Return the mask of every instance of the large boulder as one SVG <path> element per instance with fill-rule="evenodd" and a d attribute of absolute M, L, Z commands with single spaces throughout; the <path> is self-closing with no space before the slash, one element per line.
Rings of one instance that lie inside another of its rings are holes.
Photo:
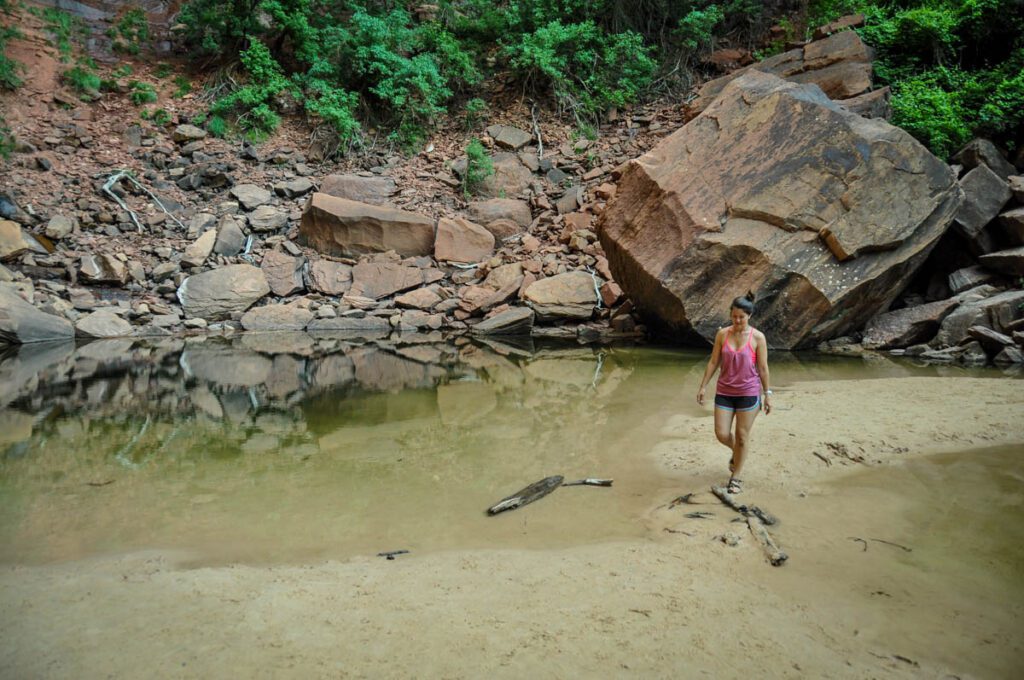
<path fill-rule="evenodd" d="M 20 344 L 45 341 L 72 339 L 76 331 L 69 320 L 40 311 L 21 297 L 13 284 L 0 283 L 0 344 Z"/>
<path fill-rule="evenodd" d="M 979 165 L 967 173 L 959 182 L 966 197 L 956 216 L 956 223 L 961 232 L 967 237 L 972 239 L 978 236 L 982 229 L 995 218 L 1011 196 L 1009 185 L 986 165 Z"/>
<path fill-rule="evenodd" d="M 305 287 L 302 272 L 305 265 L 305 258 L 292 256 L 277 250 L 273 250 L 266 253 L 261 264 L 262 269 L 272 292 L 278 296 L 285 297 L 302 291 Z"/>
<path fill-rule="evenodd" d="M 959 299 L 952 298 L 887 312 L 879 315 L 870 320 L 865 328 L 862 344 L 867 349 L 885 349 L 895 347 L 905 347 L 930 340 L 937 332 L 943 319 L 951 313 L 959 304 Z"/>
<path fill-rule="evenodd" d="M 753 70 L 732 82 L 706 111 L 624 169 L 617 192 L 599 222 L 600 238 L 615 279 L 647 316 L 678 333 L 710 342 L 727 319 L 730 300 L 749 291 L 755 292 L 759 306 L 753 322 L 767 334 L 771 346 L 782 348 L 808 347 L 858 328 L 879 310 L 888 308 L 951 222 L 963 198 L 951 169 L 906 133 L 881 120 L 860 118 L 833 102 L 816 86 L 796 84 Z"/>
<path fill-rule="evenodd" d="M 352 267 L 352 285 L 349 294 L 377 300 L 407 290 L 441 280 L 445 276 L 440 270 L 429 268 L 425 269 L 393 263 L 363 262 Z"/>
<path fill-rule="evenodd" d="M 1018 247 L 991 253 L 979 257 L 979 262 L 985 267 L 989 269 L 1014 276 L 1024 276 L 1024 246 Z"/>
<path fill-rule="evenodd" d="M 23 231 L 21 226 L 15 222 L 7 220 L 0 220 L 0 260 L 12 259 L 27 251 L 32 251 L 46 255 L 46 251 L 30 233 Z"/>
<path fill-rule="evenodd" d="M 978 138 L 971 141 L 954 155 L 953 161 L 961 164 L 968 169 L 972 169 L 984 164 L 1002 179 L 1006 180 L 1017 172 L 1013 164 L 1006 160 L 998 148 L 989 140 Z"/>
<path fill-rule="evenodd" d="M 1021 316 L 1021 306 L 1024 302 L 1024 290 L 1012 290 L 999 293 L 991 286 L 981 286 L 966 292 L 961 298 L 961 305 L 944 319 L 936 336 L 931 343 L 936 347 L 945 347 L 958 345 L 968 337 L 968 329 L 973 326 L 982 325 L 1001 332 L 1007 331 L 1007 325 Z"/>
<path fill-rule="evenodd" d="M 308 310 L 296 305 L 276 304 L 271 304 L 251 309 L 241 317 L 241 322 L 244 329 L 250 331 L 268 331 L 303 330 L 313 319 L 313 313 Z"/>
<path fill-rule="evenodd" d="M 270 291 L 269 285 L 261 269 L 247 264 L 238 264 L 224 267 L 188 277 L 182 283 L 177 292 L 177 296 L 188 316 L 212 320 L 229 318 L 232 314 L 242 313 Z"/>
<path fill-rule="evenodd" d="M 705 110 L 726 87 L 732 81 L 751 71 L 762 72 L 803 84 L 815 84 L 829 97 L 840 100 L 853 98 L 871 87 L 872 62 L 872 51 L 854 31 L 843 31 L 825 38 L 768 58 L 722 77 L 708 82 L 701 87 L 695 99 L 686 106 L 687 117 L 693 117 Z"/>
<path fill-rule="evenodd" d="M 481 196 L 499 198 L 514 197 L 526 190 L 534 178 L 532 171 L 524 165 L 517 154 L 509 152 L 499 152 L 492 156 L 493 173 L 485 178 L 480 184 L 478 191 Z"/>
<path fill-rule="evenodd" d="M 133 330 L 132 325 L 109 309 L 92 312 L 80 319 L 75 323 L 76 334 L 83 337 L 100 338 L 109 338 L 131 336 Z"/>
<path fill-rule="evenodd" d="M 346 257 L 393 250 L 402 256 L 430 255 L 433 250 L 435 232 L 434 221 L 430 217 L 393 208 L 373 205 L 327 195 L 323 193 L 314 193 L 303 214 L 300 225 L 300 239 L 323 254 Z"/>

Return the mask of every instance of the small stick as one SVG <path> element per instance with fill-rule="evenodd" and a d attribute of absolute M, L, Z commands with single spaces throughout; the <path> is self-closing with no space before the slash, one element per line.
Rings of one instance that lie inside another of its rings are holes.
<path fill-rule="evenodd" d="M 613 483 L 613 479 L 588 478 L 563 483 L 562 487 L 586 485 L 590 486 L 611 487 Z"/>
<path fill-rule="evenodd" d="M 856 537 L 847 537 L 852 541 L 859 542 L 863 544 L 862 552 L 866 552 L 868 548 L 868 543 L 864 539 Z"/>
<path fill-rule="evenodd" d="M 377 553 L 377 556 L 384 557 L 388 560 L 394 560 L 397 555 L 409 554 L 409 550 L 402 550 L 390 551 Z"/>
<path fill-rule="evenodd" d="M 691 504 L 691 498 L 695 495 L 691 492 L 677 497 L 670 502 L 668 506 L 671 509 L 677 505 L 684 504 Z"/>
<path fill-rule="evenodd" d="M 760 519 L 755 516 L 748 516 L 746 521 L 751 532 L 761 545 L 772 566 L 780 566 L 788 559 L 788 555 L 777 546 Z"/>
<path fill-rule="evenodd" d="M 114 483 L 114 479 L 104 481 L 100 482 L 95 482 L 91 481 L 86 483 L 88 485 L 94 487 L 102 487 Z"/>
<path fill-rule="evenodd" d="M 695 519 L 708 519 L 714 517 L 714 513 L 703 511 L 695 511 L 685 515 L 686 518 Z"/>
<path fill-rule="evenodd" d="M 812 454 L 826 463 L 827 466 L 831 466 L 832 462 L 827 458 L 823 455 L 816 451 L 812 451 Z"/>
<path fill-rule="evenodd" d="M 885 540 L 875 538 L 871 538 L 870 540 L 885 544 L 899 548 L 907 552 L 912 552 L 912 549 L 903 545 Z"/>

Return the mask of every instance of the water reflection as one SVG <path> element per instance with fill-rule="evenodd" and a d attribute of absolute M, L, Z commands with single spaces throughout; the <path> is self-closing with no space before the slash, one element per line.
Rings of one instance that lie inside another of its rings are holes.
<path fill-rule="evenodd" d="M 399 548 L 426 549 L 505 545 L 544 546 L 642 535 L 641 514 L 666 479 L 647 455 L 668 417 L 681 412 L 701 412 L 692 397 L 706 360 L 705 352 L 627 348 L 540 348 L 497 342 L 478 344 L 429 334 L 365 341 L 329 335 L 244 334 L 233 338 L 106 340 L 86 344 L 32 345 L 6 351 L 0 364 L 0 561 L 19 563 L 74 559 L 101 553 L 146 549 L 185 550 L 195 563 L 297 561 Z M 923 368 L 907 363 L 779 354 L 773 357 L 773 377 L 778 386 L 799 380 L 947 373 L 961 368 Z M 565 489 L 525 512 L 487 519 L 481 510 L 513 490 L 549 474 L 617 478 L 615 490 Z M 1002 375 L 975 369 L 973 375 Z"/>

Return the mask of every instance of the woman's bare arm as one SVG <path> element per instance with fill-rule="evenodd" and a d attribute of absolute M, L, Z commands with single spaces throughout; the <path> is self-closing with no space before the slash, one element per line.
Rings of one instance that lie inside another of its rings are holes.
<path fill-rule="evenodd" d="M 762 389 L 765 393 L 763 404 L 766 416 L 771 410 L 770 395 L 766 393 L 770 389 L 768 359 L 767 341 L 763 333 L 757 331 L 756 364 L 756 369 L 760 378 Z"/>
<path fill-rule="evenodd" d="M 708 363 L 698 391 L 697 400 L 701 406 L 704 402 L 705 387 L 719 367 L 720 363 L 722 346 L 722 340 L 724 333 L 721 329 L 716 335 L 712 353 Z"/>

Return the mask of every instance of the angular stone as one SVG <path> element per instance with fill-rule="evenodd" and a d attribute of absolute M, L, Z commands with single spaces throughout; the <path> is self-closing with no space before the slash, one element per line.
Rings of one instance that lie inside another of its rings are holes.
<path fill-rule="evenodd" d="M 178 289 L 177 296 L 188 316 L 214 320 L 229 318 L 231 315 L 243 312 L 268 293 L 270 289 L 265 276 L 259 268 L 246 264 L 236 264 L 205 272 L 186 278 Z"/>
<path fill-rule="evenodd" d="M 83 337 L 102 338 L 123 337 L 133 335 L 133 326 L 126 320 L 109 310 L 98 310 L 79 319 L 75 324 L 76 335 Z"/>
<path fill-rule="evenodd" d="M 980 264 L 988 269 L 1015 276 L 1024 276 L 1024 245 L 1014 248 L 1000 251 L 983 255 L 979 259 Z"/>
<path fill-rule="evenodd" d="M 958 294 L 984 284 L 990 283 L 999 276 L 980 266 L 972 266 L 959 269 L 950 274 L 948 278 L 948 283 L 950 290 L 953 294 Z"/>
<path fill-rule="evenodd" d="M 430 310 L 441 301 L 441 297 L 436 293 L 428 288 L 419 288 L 395 297 L 395 303 L 397 307 L 411 308 L 423 310 Z"/>
<path fill-rule="evenodd" d="M 248 310 L 241 318 L 241 324 L 246 331 L 294 331 L 303 330 L 313 319 L 313 313 L 308 310 L 293 304 L 269 304 Z"/>
<path fill-rule="evenodd" d="M 1004 347 L 993 359 L 993 363 L 999 365 L 1024 364 L 1024 352 L 1015 347 Z"/>
<path fill-rule="evenodd" d="M 300 226 L 300 239 L 323 254 L 347 257 L 393 250 L 402 256 L 430 255 L 433 251 L 435 232 L 433 219 L 424 215 L 338 198 L 322 193 L 314 193 L 303 214 Z"/>
<path fill-rule="evenodd" d="M 1015 345 L 1014 340 L 1010 337 L 985 326 L 973 326 L 968 328 L 967 336 L 979 342 L 989 355 L 994 355 L 1001 351 L 1003 348 Z"/>
<path fill-rule="evenodd" d="M 411 267 L 393 263 L 373 263 L 367 262 L 355 265 L 352 270 L 353 282 L 350 291 L 350 295 L 365 297 L 377 300 L 413 288 L 441 280 L 445 276 L 439 269 Z"/>
<path fill-rule="evenodd" d="M 888 120 L 892 117 L 891 96 L 891 89 L 887 86 L 877 90 L 868 92 L 848 99 L 844 99 L 837 102 L 848 110 L 866 118 L 877 118 Z"/>
<path fill-rule="evenodd" d="M 181 261 L 183 266 L 194 267 L 200 267 L 206 260 L 213 251 L 214 246 L 217 240 L 218 234 L 216 230 L 212 229 L 205 232 L 191 244 L 186 249 Z"/>
<path fill-rule="evenodd" d="M 483 201 L 471 202 L 468 207 L 469 215 L 475 223 L 482 224 L 490 230 L 489 224 L 497 220 L 504 219 L 511 220 L 524 229 L 532 223 L 532 215 L 529 205 L 524 201 L 516 199 L 502 198 L 496 198 Z"/>
<path fill-rule="evenodd" d="M 998 223 L 1002 232 L 1011 244 L 1015 246 L 1024 245 L 1024 206 L 1005 212 L 999 216 Z"/>
<path fill-rule="evenodd" d="M 174 262 L 164 262 L 154 267 L 151 274 L 151 277 L 153 281 L 158 283 L 170 278 L 180 270 Z"/>
<path fill-rule="evenodd" d="M 515 307 L 496 314 L 473 326 L 471 332 L 477 335 L 529 335 L 532 329 L 535 315 L 533 311 L 526 307 Z"/>
<path fill-rule="evenodd" d="M 234 186 L 229 192 L 242 206 L 246 211 L 251 211 L 258 207 L 267 203 L 271 200 L 271 192 L 256 185 L 247 183 Z"/>
<path fill-rule="evenodd" d="M 199 127 L 189 124 L 183 124 L 177 126 L 172 133 L 172 137 L 175 142 L 181 144 L 203 139 L 207 136 L 207 132 Z"/>
<path fill-rule="evenodd" d="M 523 267 L 521 262 L 514 262 L 499 266 L 492 270 L 484 280 L 483 285 L 494 290 L 498 290 L 504 288 L 514 281 L 520 279 L 523 275 Z"/>
<path fill-rule="evenodd" d="M 274 191 L 280 196 L 290 199 L 300 197 L 308 193 L 314 189 L 313 183 L 307 178 L 301 177 L 292 180 L 279 182 L 274 185 Z"/>
<path fill-rule="evenodd" d="M 392 197 L 398 190 L 395 180 L 389 177 L 365 177 L 349 174 L 329 175 L 323 179 L 319 191 L 330 196 L 373 205 L 387 205 Z"/>
<path fill-rule="evenodd" d="M 537 281 L 525 290 L 525 300 L 530 303 L 540 321 L 548 321 L 558 319 L 589 319 L 598 300 L 597 287 L 602 284 L 588 273 L 581 271 L 572 271 Z"/>
<path fill-rule="evenodd" d="M 247 237 L 242 227 L 242 223 L 239 219 L 229 215 L 224 215 L 218 223 L 216 241 L 213 250 L 216 254 L 227 256 L 234 256 L 241 252 L 245 245 Z"/>
<path fill-rule="evenodd" d="M 1003 180 L 1007 180 L 1012 175 L 1016 175 L 1016 170 L 1013 164 L 1006 160 L 1002 153 L 991 141 L 981 138 L 976 138 L 966 145 L 953 156 L 953 161 L 961 164 L 968 170 L 973 169 L 981 165 L 985 165 Z"/>
<path fill-rule="evenodd" d="M 857 13 L 842 17 L 834 21 L 819 27 L 815 29 L 812 36 L 813 40 L 820 40 L 833 34 L 843 30 L 863 26 L 865 22 L 865 14 Z"/>
<path fill-rule="evenodd" d="M 360 318 L 348 317 L 339 317 L 328 319 L 315 319 L 308 324 L 307 328 L 308 332 L 329 332 L 359 335 L 365 337 L 366 333 L 372 336 L 387 335 L 391 329 L 391 325 L 386 318 L 370 316 Z"/>
<path fill-rule="evenodd" d="M 49 221 L 44 232 L 49 239 L 59 240 L 71 235 L 77 225 L 77 221 L 64 215 L 55 215 Z"/>
<path fill-rule="evenodd" d="M 352 283 L 352 267 L 346 264 L 325 259 L 321 259 L 312 263 L 310 270 L 310 283 L 313 290 L 332 296 L 344 295 L 350 290 Z"/>
<path fill-rule="evenodd" d="M 529 144 L 533 141 L 533 137 L 530 133 L 514 127 L 503 125 L 493 125 L 486 128 L 487 134 L 491 136 L 499 147 L 516 151 Z"/>
<path fill-rule="evenodd" d="M 491 157 L 494 172 L 481 182 L 478 192 L 481 196 L 496 198 L 510 198 L 518 195 L 527 189 L 534 178 L 533 173 L 520 160 L 517 154 L 509 152 L 498 152 Z"/>
<path fill-rule="evenodd" d="M 960 181 L 960 185 L 964 192 L 965 200 L 956 215 L 956 223 L 961 232 L 969 238 L 974 239 L 984 227 L 995 218 L 1012 195 L 1007 183 L 985 165 L 979 165 L 967 173 Z"/>
<path fill-rule="evenodd" d="M 866 325 L 862 342 L 863 347 L 869 349 L 878 349 L 901 348 L 927 341 L 935 336 L 943 319 L 959 306 L 959 300 L 953 298 L 887 312 L 872 318 Z"/>
<path fill-rule="evenodd" d="M 1018 204 L 1024 204 L 1024 176 L 1016 175 L 1008 177 L 1008 183 L 1014 198 Z"/>
<path fill-rule="evenodd" d="M 490 257 L 494 250 L 495 242 L 495 236 L 483 227 L 461 218 L 441 218 L 438 222 L 434 251 L 435 260 L 465 263 L 473 263 L 483 261 Z"/>
<path fill-rule="evenodd" d="M 261 268 L 273 293 L 278 296 L 285 297 L 303 291 L 305 287 L 302 272 L 305 262 L 305 257 L 294 257 L 280 251 L 274 250 L 266 253 L 261 264 Z"/>
<path fill-rule="evenodd" d="M 686 106 L 687 118 L 693 118 L 705 110 L 732 81 L 753 71 L 764 73 L 806 84 L 815 84 L 829 97 L 840 100 L 852 98 L 871 87 L 871 50 L 854 31 L 842 31 L 823 39 L 766 59 L 704 84 L 697 93 L 697 97 Z"/>
<path fill-rule="evenodd" d="M 266 232 L 275 231 L 282 228 L 288 224 L 288 212 L 272 206 L 264 205 L 258 207 L 247 216 L 248 222 L 251 229 L 256 232 Z"/>
<path fill-rule="evenodd" d="M 80 261 L 79 274 L 86 280 L 93 283 L 106 283 L 122 285 L 127 281 L 128 273 L 125 264 L 109 253 L 96 256 L 90 255 L 83 256 Z"/>
<path fill-rule="evenodd" d="M 9 260 L 19 256 L 26 251 L 31 251 L 46 255 L 46 251 L 30 233 L 23 231 L 21 226 L 15 222 L 7 220 L 0 220 L 0 260 Z"/>
<path fill-rule="evenodd" d="M 990 286 L 980 286 L 961 295 L 961 305 L 944 319 L 932 345 L 938 347 L 945 347 L 957 345 L 967 338 L 967 332 L 970 327 L 978 325 L 986 326 L 1002 332 L 1006 323 L 1019 315 L 1019 305 L 1024 304 L 1024 290 L 1014 290 L 998 293 Z"/>
<path fill-rule="evenodd" d="M 859 328 L 880 309 L 888 307 L 914 274 L 948 226 L 962 199 L 951 170 L 909 135 L 883 121 L 858 117 L 827 98 L 816 87 L 796 85 L 755 70 L 731 82 L 709 109 L 624 168 L 616 195 L 601 216 L 598 233 L 615 280 L 648 317 L 683 337 L 713 339 L 739 287 L 757 294 L 759 326 L 778 348 L 809 347 Z"/>
<path fill-rule="evenodd" d="M 568 189 L 560 198 L 556 199 L 555 204 L 557 210 L 559 214 L 565 214 L 575 212 L 581 203 L 582 193 L 581 187 L 573 186 Z"/>
<path fill-rule="evenodd" d="M 20 296 L 15 285 L 10 283 L 0 283 L 0 344 L 17 344 L 70 339 L 74 337 L 75 329 L 69 320 L 40 311 Z"/>

